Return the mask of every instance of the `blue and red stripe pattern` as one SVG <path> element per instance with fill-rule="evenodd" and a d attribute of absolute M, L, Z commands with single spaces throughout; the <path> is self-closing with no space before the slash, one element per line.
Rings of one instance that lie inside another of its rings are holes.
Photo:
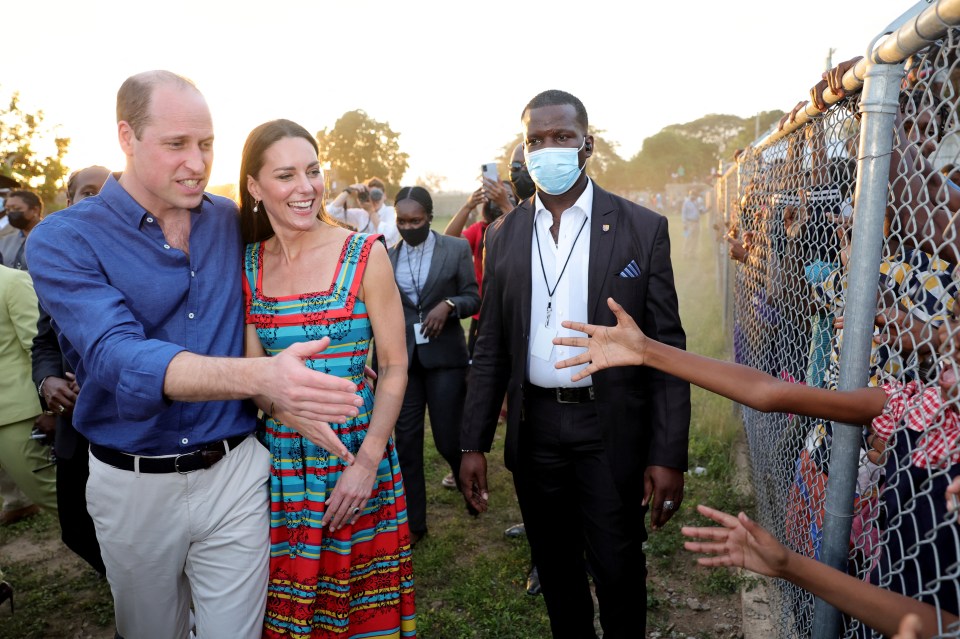
<path fill-rule="evenodd" d="M 416 637 L 412 560 L 403 483 L 392 438 L 388 444 L 377 471 L 377 481 L 359 519 L 332 532 L 320 526 L 327 500 L 344 468 L 342 461 L 283 424 L 268 417 L 264 442 L 271 452 L 271 560 L 264 638 L 361 637 L 368 639 Z M 371 248 L 382 236 L 354 233 L 344 243 L 334 281 L 326 291 L 274 298 L 262 294 L 263 243 L 247 245 L 244 258 L 245 274 L 246 323 L 254 324 L 265 350 L 271 357 L 295 342 L 331 337 L 330 347 L 306 362 L 310 368 L 349 379 L 358 385 L 357 394 L 365 400 L 358 416 L 343 424 L 330 424 L 346 447 L 355 454 L 365 438 L 375 399 L 363 376 L 373 330 L 363 301 L 357 297 Z"/>

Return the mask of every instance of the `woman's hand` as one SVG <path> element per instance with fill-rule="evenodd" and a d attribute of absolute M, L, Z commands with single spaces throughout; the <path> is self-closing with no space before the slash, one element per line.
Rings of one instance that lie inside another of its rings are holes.
<path fill-rule="evenodd" d="M 344 469 L 326 503 L 326 509 L 320 526 L 329 526 L 329 531 L 334 531 L 346 524 L 353 524 L 358 519 L 370 498 L 376 481 L 377 466 L 358 462 Z"/>
<path fill-rule="evenodd" d="M 557 369 L 586 364 L 590 364 L 570 378 L 573 382 L 578 381 L 600 370 L 619 366 L 642 365 L 644 361 L 644 353 L 647 339 L 630 315 L 612 298 L 608 298 L 607 303 L 617 319 L 617 325 L 613 327 L 604 327 L 577 322 L 565 321 L 561 324 L 566 328 L 585 333 L 589 337 L 560 337 L 553 340 L 553 344 L 578 347 L 588 349 L 583 353 L 556 363 Z"/>

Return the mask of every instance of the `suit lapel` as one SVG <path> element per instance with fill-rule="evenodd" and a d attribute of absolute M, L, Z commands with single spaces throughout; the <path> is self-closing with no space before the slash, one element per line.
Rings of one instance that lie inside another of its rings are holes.
<path fill-rule="evenodd" d="M 520 297 L 520 313 L 522 325 L 522 334 L 526 335 L 530 329 L 531 315 L 532 281 L 532 270 L 531 265 L 532 251 L 535 198 L 530 198 L 515 210 L 515 214 L 520 214 L 517 220 L 516 228 L 512 235 L 510 245 L 512 254 L 516 255 L 515 270 L 510 279 L 517 285 L 523 287 Z"/>
<path fill-rule="evenodd" d="M 431 260 L 431 265 L 426 279 L 421 290 L 420 297 L 421 306 L 426 310 L 425 303 L 429 298 L 429 294 L 435 286 L 441 272 L 443 272 L 444 263 L 447 256 L 446 244 L 443 237 L 436 233 L 435 238 L 436 240 Z"/>
<path fill-rule="evenodd" d="M 593 207 L 591 217 L 591 227 L 588 282 L 588 321 L 594 323 L 601 293 L 604 287 L 609 271 L 620 213 L 612 196 L 594 183 L 594 192 Z"/>

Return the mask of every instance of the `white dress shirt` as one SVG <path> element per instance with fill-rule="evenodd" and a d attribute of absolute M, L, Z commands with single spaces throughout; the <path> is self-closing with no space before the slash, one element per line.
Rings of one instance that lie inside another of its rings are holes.
<path fill-rule="evenodd" d="M 574 383 L 570 379 L 575 372 L 583 369 L 584 365 L 557 370 L 554 363 L 581 353 L 586 349 L 553 345 L 548 359 L 537 356 L 535 345 L 542 331 L 551 336 L 582 336 L 582 334 L 562 327 L 561 322 L 566 320 L 588 322 L 588 286 L 590 230 L 594 189 L 592 182 L 588 180 L 588 185 L 574 205 L 562 213 L 557 244 L 549 231 L 553 223 L 552 214 L 543 205 L 538 194 L 535 199 L 534 232 L 532 237 L 531 266 L 532 289 L 530 339 L 527 362 L 529 383 L 545 388 L 590 386 L 593 380 L 589 377 Z M 548 283 L 551 288 L 556 286 L 552 300 L 548 293 Z M 551 303 L 549 322 L 547 327 L 547 302 Z M 560 275 L 568 255 L 570 259 L 562 276 Z"/>

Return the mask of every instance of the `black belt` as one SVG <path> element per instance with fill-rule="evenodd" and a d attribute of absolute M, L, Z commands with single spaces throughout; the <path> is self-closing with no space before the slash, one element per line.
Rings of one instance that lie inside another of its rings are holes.
<path fill-rule="evenodd" d="M 558 403 L 565 404 L 582 403 L 594 401 L 595 397 L 593 386 L 568 388 L 545 388 L 529 384 L 524 384 L 524 392 L 527 396 L 551 399 Z"/>
<path fill-rule="evenodd" d="M 211 467 L 225 457 L 227 453 L 242 444 L 249 435 L 240 435 L 213 443 L 190 453 L 167 457 L 155 457 L 139 456 L 139 472 L 152 474 L 177 473 L 184 474 Z M 136 470 L 135 463 L 137 456 L 132 455 L 91 443 L 90 448 L 91 454 L 99 460 L 118 469 L 130 471 Z"/>

